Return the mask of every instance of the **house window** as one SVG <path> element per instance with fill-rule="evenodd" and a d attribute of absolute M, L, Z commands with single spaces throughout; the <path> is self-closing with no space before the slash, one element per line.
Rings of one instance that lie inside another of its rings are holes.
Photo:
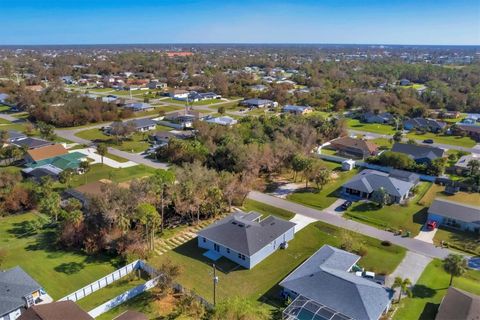
<path fill-rule="evenodd" d="M 206 242 L 206 238 L 202 237 L 204 238 L 202 238 L 204 243 Z"/>
<path fill-rule="evenodd" d="M 238 256 L 239 259 L 245 260 L 245 258 L 246 260 L 245 255 L 239 253 Z"/>
<path fill-rule="evenodd" d="M 228 254 L 229 252 L 230 254 L 230 249 L 229 248 L 226 249 Z"/>
<path fill-rule="evenodd" d="M 214 246 L 214 250 L 218 252 L 220 251 L 220 249 L 219 245 L 215 243 Z"/>

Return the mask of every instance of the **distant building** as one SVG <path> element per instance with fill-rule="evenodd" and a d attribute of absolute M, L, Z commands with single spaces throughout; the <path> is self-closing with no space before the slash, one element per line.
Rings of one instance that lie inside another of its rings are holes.
<path fill-rule="evenodd" d="M 26 151 L 25 160 L 28 163 L 34 163 L 42 160 L 51 158 L 63 155 L 67 155 L 68 153 L 67 149 L 60 144 L 52 144 L 41 147 Z"/>
<path fill-rule="evenodd" d="M 470 169 L 468 166 L 469 162 L 475 160 L 480 161 L 480 155 L 476 154 L 470 154 L 460 157 L 460 158 L 453 166 L 453 170 L 458 174 L 463 174 L 470 171 Z"/>
<path fill-rule="evenodd" d="M 288 113 L 296 115 L 302 115 L 307 114 L 313 112 L 313 110 L 311 107 L 307 106 L 286 105 L 285 105 L 282 110 L 284 113 Z"/>
<path fill-rule="evenodd" d="M 395 143 L 390 151 L 406 154 L 417 163 L 427 163 L 444 156 L 445 150 L 440 148 L 422 145 L 409 144 L 403 143 Z"/>
<path fill-rule="evenodd" d="M 135 112 L 153 110 L 153 106 L 147 103 L 135 102 L 137 103 L 129 103 L 124 106 L 125 109 L 129 109 Z"/>
<path fill-rule="evenodd" d="M 438 121 L 433 119 L 424 118 L 416 117 L 418 118 L 407 119 L 409 120 L 404 121 L 403 126 L 405 130 L 417 130 L 426 131 L 430 132 L 437 133 L 441 131 L 446 127 L 446 123 Z"/>
<path fill-rule="evenodd" d="M 12 144 L 22 148 L 31 149 L 35 149 L 40 148 L 54 144 L 54 142 L 44 140 L 36 138 L 28 137 L 27 138 L 19 139 L 15 139 L 12 143 Z"/>
<path fill-rule="evenodd" d="M 190 92 L 186 90 L 173 90 L 173 91 L 169 93 L 169 96 L 174 99 L 187 99 L 189 95 Z"/>
<path fill-rule="evenodd" d="M 256 98 L 252 99 L 247 99 L 240 102 L 240 104 L 247 107 L 252 109 L 255 108 L 270 108 L 275 107 L 279 104 L 278 103 L 270 100 L 264 99 L 259 99 Z"/>
<path fill-rule="evenodd" d="M 231 126 L 237 124 L 238 121 L 235 119 L 229 116 L 222 116 L 218 117 L 208 117 L 203 120 L 208 123 L 221 125 L 224 126 Z"/>
<path fill-rule="evenodd" d="M 399 81 L 399 85 L 402 86 L 409 86 L 411 83 L 411 81 L 407 79 L 402 79 Z"/>
<path fill-rule="evenodd" d="M 194 54 L 193 52 L 181 51 L 168 51 L 170 52 L 166 52 L 167 57 L 171 57 L 169 58 L 176 57 L 186 57 L 193 56 Z"/>
<path fill-rule="evenodd" d="M 145 132 L 153 130 L 157 129 L 156 128 L 157 122 L 151 119 L 146 118 L 144 119 L 136 119 L 127 121 L 126 124 L 132 124 L 137 132 Z"/>
<path fill-rule="evenodd" d="M 379 113 L 377 114 L 373 112 L 367 112 L 363 114 L 362 113 L 361 120 L 364 122 L 368 123 L 372 123 L 387 124 L 393 122 L 394 118 L 392 114 L 388 112 Z"/>
<path fill-rule="evenodd" d="M 336 150 L 339 154 L 351 157 L 361 158 L 365 158 L 377 155 L 378 151 L 378 146 L 374 143 L 370 141 L 348 137 L 341 137 L 331 141 L 328 147 Z"/>
<path fill-rule="evenodd" d="M 436 315 L 435 320 L 451 320 L 456 319 L 475 320 L 480 318 L 480 296 L 453 287 L 449 287 L 446 294 L 442 300 Z"/>
<path fill-rule="evenodd" d="M 472 124 L 473 125 L 465 124 L 458 124 L 456 125 L 459 130 L 463 132 L 474 140 L 478 142 L 480 142 L 480 125 L 476 125 Z"/>

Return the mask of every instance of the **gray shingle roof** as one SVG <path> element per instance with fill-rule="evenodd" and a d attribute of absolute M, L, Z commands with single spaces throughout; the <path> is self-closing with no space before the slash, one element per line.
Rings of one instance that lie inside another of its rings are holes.
<path fill-rule="evenodd" d="M 412 182 L 405 181 L 389 176 L 389 174 L 379 171 L 366 169 L 361 172 L 355 176 L 350 180 L 343 185 L 343 187 L 352 189 L 368 193 L 370 193 L 383 187 L 386 192 L 390 195 L 400 197 L 404 196 L 414 186 Z"/>
<path fill-rule="evenodd" d="M 41 286 L 22 269 L 18 266 L 13 268 L 0 272 L 0 316 L 22 307 L 26 304 L 24 297 L 36 291 L 41 289 Z"/>
<path fill-rule="evenodd" d="M 391 291 L 370 280 L 360 277 L 348 272 L 352 265 L 358 261 L 360 257 L 342 250 L 326 245 L 325 245 L 288 276 L 280 283 L 281 286 L 317 302 L 345 315 L 358 320 L 369 319 L 378 319 L 388 305 L 392 295 Z"/>
<path fill-rule="evenodd" d="M 20 147 L 24 146 L 28 148 L 29 149 L 33 149 L 38 148 L 49 145 L 54 144 L 53 142 L 48 141 L 36 138 L 27 137 L 27 138 L 14 141 L 13 144 L 16 145 Z"/>
<path fill-rule="evenodd" d="M 271 216 L 259 221 L 252 221 L 250 215 L 245 213 L 235 213 L 213 224 L 198 232 L 199 236 L 204 237 L 216 243 L 247 256 L 251 256 L 269 244 L 274 240 L 295 226 L 295 223 Z"/>
<path fill-rule="evenodd" d="M 436 198 L 428 209 L 428 213 L 430 213 L 470 223 L 476 223 L 480 225 L 480 207 L 456 202 L 444 199 Z"/>
<path fill-rule="evenodd" d="M 156 126 L 157 123 L 154 120 L 146 118 L 144 119 L 136 119 L 128 121 L 129 123 L 133 123 L 137 129 L 143 128 L 145 127 Z"/>
<path fill-rule="evenodd" d="M 444 151 L 443 149 L 434 147 L 420 145 L 410 144 L 399 143 L 395 143 L 390 151 L 396 152 L 403 153 L 408 155 L 415 160 L 420 159 L 427 158 L 431 160 L 438 158 L 443 157 Z"/>

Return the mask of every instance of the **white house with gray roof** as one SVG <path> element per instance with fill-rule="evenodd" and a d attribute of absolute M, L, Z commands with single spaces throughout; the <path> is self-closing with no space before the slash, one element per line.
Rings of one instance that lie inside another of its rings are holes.
<path fill-rule="evenodd" d="M 283 288 L 284 295 L 294 299 L 290 305 L 283 311 L 283 319 L 293 320 L 314 319 L 320 319 L 345 320 L 349 319 L 366 320 L 377 320 L 388 311 L 393 295 L 393 291 L 384 287 L 369 279 L 357 276 L 351 272 L 352 268 L 361 257 L 348 252 L 328 245 L 324 245 L 308 259 L 278 284 Z"/>
<path fill-rule="evenodd" d="M 42 293 L 41 286 L 21 268 L 18 266 L 7 270 L 0 271 L 0 320 L 12 320 L 17 319 L 26 308 L 36 304 L 41 300 Z"/>
<path fill-rule="evenodd" d="M 367 169 L 362 171 L 347 182 L 342 187 L 342 192 L 347 195 L 366 199 L 370 199 L 373 193 L 374 192 L 379 190 L 382 188 L 390 197 L 390 203 L 401 203 L 409 197 L 411 190 L 416 184 L 400 177 L 396 177 L 395 174 L 389 174 L 384 172 Z"/>
<path fill-rule="evenodd" d="M 287 243 L 294 238 L 295 227 L 295 223 L 278 218 L 273 216 L 269 216 L 263 219 L 259 213 L 253 212 L 248 213 L 242 212 L 236 212 L 198 232 L 198 247 L 209 250 L 204 255 L 213 260 L 218 260 L 222 256 L 248 269 L 252 268 L 278 249 L 287 247 Z"/>
<path fill-rule="evenodd" d="M 480 207 L 452 201 L 440 198 L 436 198 L 428 209 L 428 219 L 436 221 L 438 224 L 466 231 L 474 232 L 480 235 Z"/>

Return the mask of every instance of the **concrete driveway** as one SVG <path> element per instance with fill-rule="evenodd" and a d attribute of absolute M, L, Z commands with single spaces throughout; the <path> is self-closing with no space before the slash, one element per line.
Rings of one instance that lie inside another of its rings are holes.
<path fill-rule="evenodd" d="M 119 162 L 110 158 L 104 156 L 103 161 L 104 164 L 113 168 L 125 168 L 134 166 L 139 165 L 135 162 L 131 161 L 123 162 Z M 87 148 L 83 149 L 79 149 L 69 151 L 71 152 L 79 152 L 85 154 L 89 158 L 93 160 L 95 161 L 90 164 L 101 163 L 102 163 L 102 159 L 100 155 L 96 153 L 96 149 L 94 148 Z"/>
<path fill-rule="evenodd" d="M 347 200 L 340 198 L 341 199 L 337 199 L 333 204 L 323 210 L 326 212 L 332 214 L 342 214 L 343 210 L 339 207 Z"/>
<path fill-rule="evenodd" d="M 308 217 L 298 214 L 296 214 L 290 221 L 296 224 L 295 228 L 295 232 L 297 232 L 299 231 L 311 223 L 317 221 L 316 219 Z"/>
<path fill-rule="evenodd" d="M 406 256 L 394 271 L 393 273 L 386 277 L 386 286 L 391 287 L 394 281 L 395 277 L 401 277 L 402 279 L 409 278 L 414 286 L 415 282 L 416 283 L 427 265 L 431 262 L 431 258 L 411 251 L 407 251 Z"/>
<path fill-rule="evenodd" d="M 433 239 L 438 229 L 436 228 L 433 230 L 427 230 L 427 229 L 424 225 L 419 233 L 415 238 L 416 239 L 429 243 L 433 244 Z"/>

